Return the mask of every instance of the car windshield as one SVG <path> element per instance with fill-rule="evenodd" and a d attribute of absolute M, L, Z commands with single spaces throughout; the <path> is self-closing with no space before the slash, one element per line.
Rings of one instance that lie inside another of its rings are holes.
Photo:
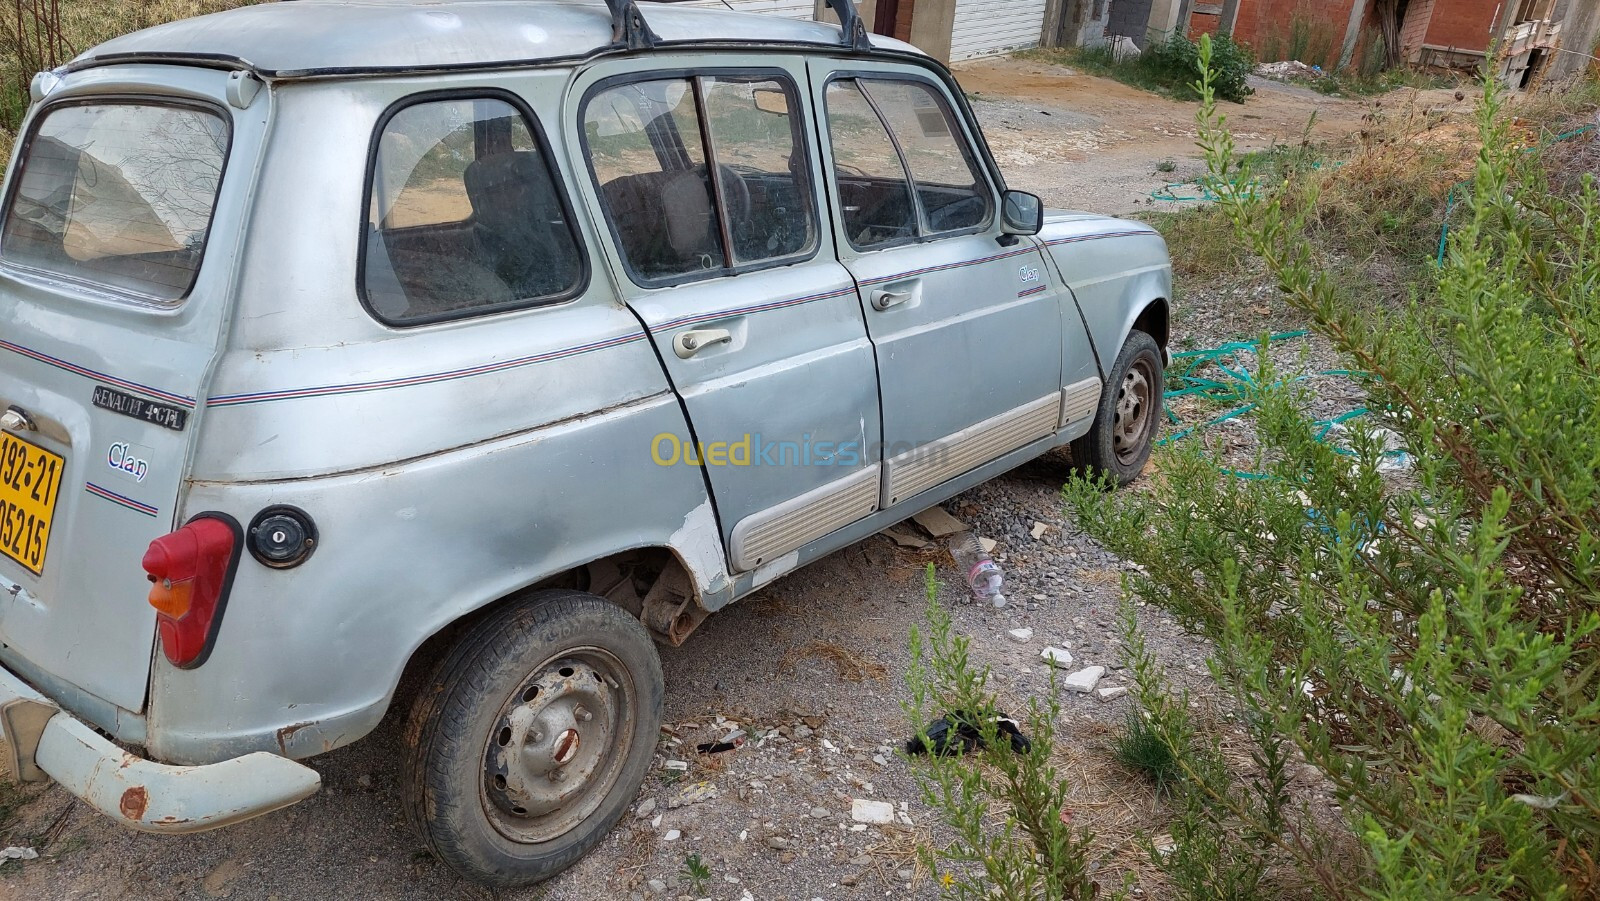
<path fill-rule="evenodd" d="M 61 106 L 45 113 L 28 141 L 25 160 L 10 201 L 0 242 L 0 258 L 10 264 L 108 286 L 163 301 L 175 301 L 188 294 L 200 264 L 227 153 L 229 129 L 220 115 L 195 107 L 122 102 L 96 102 Z"/>

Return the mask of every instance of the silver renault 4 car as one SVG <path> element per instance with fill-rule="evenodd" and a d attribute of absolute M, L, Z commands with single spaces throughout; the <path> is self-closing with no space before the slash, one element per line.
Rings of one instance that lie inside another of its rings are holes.
<path fill-rule="evenodd" d="M 616 823 L 640 788 L 656 746 L 664 686 L 655 643 L 681 644 L 707 615 L 814 560 L 1039 455 L 1068 444 L 1075 461 L 1126 483 L 1144 467 L 1159 416 L 1172 280 L 1164 241 L 1144 224 L 1042 208 L 1037 197 L 1008 188 L 950 71 L 909 45 L 866 33 L 849 0 L 834 0 L 840 25 L 625 0 L 312 0 L 239 9 L 119 37 L 34 80 L 32 105 L 6 179 L 0 233 L 0 727 L 15 778 L 56 781 L 106 815 L 139 830 L 188 833 L 293 805 L 320 786 L 306 760 L 364 737 L 385 717 L 407 667 L 428 667 L 409 713 L 399 768 L 405 807 L 427 846 L 456 871 L 494 885 L 539 881 L 573 863 Z"/>

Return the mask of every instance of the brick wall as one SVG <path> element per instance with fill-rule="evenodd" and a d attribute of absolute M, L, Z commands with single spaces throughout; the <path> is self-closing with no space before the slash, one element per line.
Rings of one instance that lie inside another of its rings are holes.
<path fill-rule="evenodd" d="M 1400 36 L 1401 47 L 1406 61 L 1414 63 L 1418 60 L 1422 46 L 1425 42 L 1427 33 L 1436 4 L 1436 0 L 1411 0 L 1406 13 Z"/>
<path fill-rule="evenodd" d="M 1504 5 L 1505 0 L 1437 0 L 1432 18 L 1427 29 L 1425 42 L 1430 45 L 1482 52 L 1487 48 L 1497 9 Z"/>
<path fill-rule="evenodd" d="M 1322 46 L 1327 48 L 1327 58 L 1300 60 L 1313 65 L 1329 65 L 1336 63 L 1342 46 L 1352 7 L 1356 0 L 1241 0 L 1234 33 L 1236 39 L 1251 45 L 1259 55 L 1267 52 L 1275 42 L 1286 54 L 1292 24 L 1297 15 L 1313 22 Z M 1191 17 L 1189 27 L 1191 36 L 1216 32 L 1220 20 L 1217 15 L 1196 12 Z"/>

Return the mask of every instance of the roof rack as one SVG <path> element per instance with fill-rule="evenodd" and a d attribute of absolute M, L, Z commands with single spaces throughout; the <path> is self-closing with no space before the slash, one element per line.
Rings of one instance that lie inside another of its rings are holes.
<path fill-rule="evenodd" d="M 842 35 L 842 46 L 853 51 L 871 51 L 870 38 L 853 0 L 824 0 L 826 6 L 833 8 L 839 17 Z"/>
<path fill-rule="evenodd" d="M 660 39 L 649 27 L 635 0 L 604 0 L 610 11 L 613 28 L 613 43 L 629 50 L 652 49 Z"/>
<path fill-rule="evenodd" d="M 661 39 L 650 28 L 635 0 L 605 0 L 611 15 L 613 27 L 613 44 L 631 50 L 653 49 Z M 857 10 L 854 0 L 823 0 L 826 6 L 835 10 L 840 20 L 842 46 L 848 50 L 865 52 L 872 49 L 867 29 Z M 664 2 L 679 2 L 679 0 L 664 0 Z"/>

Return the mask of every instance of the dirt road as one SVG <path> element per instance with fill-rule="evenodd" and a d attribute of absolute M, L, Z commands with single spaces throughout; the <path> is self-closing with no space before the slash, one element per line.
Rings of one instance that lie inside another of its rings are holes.
<path fill-rule="evenodd" d="M 1169 100 L 1110 80 L 1079 74 L 1044 62 L 1003 58 L 960 64 L 956 70 L 1010 186 L 1039 193 L 1048 205 L 1120 214 L 1146 209 L 1177 209 L 1180 205 L 1150 196 L 1170 183 L 1191 181 L 1204 173 L 1195 144 L 1195 103 Z M 1251 77 L 1256 92 L 1243 105 L 1221 104 L 1241 151 L 1301 143 L 1307 136 L 1316 141 L 1340 141 L 1359 131 L 1376 102 L 1392 106 L 1409 103 L 1465 109 L 1471 105 L 1454 100 L 1454 90 L 1402 91 L 1380 98 L 1359 100 L 1328 97 L 1305 87 Z"/>
<path fill-rule="evenodd" d="M 664 649 L 670 734 L 633 814 L 586 860 L 542 888 L 495 895 L 459 880 L 427 855 L 405 825 L 397 797 L 398 727 L 393 715 L 368 739 L 315 760 L 325 787 L 305 803 L 230 829 L 187 837 L 157 837 L 121 831 L 55 787 L 32 795 L 0 836 L 4 844 L 37 847 L 41 858 L 0 866 L 0 899 L 179 898 L 297 899 L 314 897 L 588 899 L 635 898 L 804 899 L 933 897 L 936 886 L 915 862 L 914 847 L 937 831 L 895 749 L 913 729 L 902 710 L 907 631 L 922 619 L 921 565 L 935 560 L 947 582 L 955 580 L 940 549 L 901 549 L 881 536 L 835 554 L 711 618 L 683 649 Z M 1122 213 L 1146 207 L 1150 190 L 1194 177 L 1193 106 L 1037 63 L 993 59 L 964 65 L 959 72 L 1012 186 L 1040 191 L 1050 204 Z M 1038 654 L 1046 643 L 1068 646 L 1081 662 L 1117 666 L 1118 562 L 1075 531 L 1062 510 L 1057 490 L 1069 473 L 1065 458 L 1053 454 L 954 499 L 945 507 L 996 541 L 1014 603 L 1001 611 L 965 605 L 952 587 L 941 594 L 1005 698 L 1017 700 L 1049 689 Z M 1109 886 L 1138 861 L 1129 830 L 1159 814 L 1159 801 L 1109 760 L 1107 737 L 1125 717 L 1127 701 L 1070 695 L 1059 730 L 1062 771 L 1073 781 L 1073 813 L 1102 835 L 1097 850 Z M 1334 137 L 1358 128 L 1366 106 L 1280 86 L 1261 88 L 1248 104 L 1228 109 L 1245 147 L 1297 139 L 1315 109 L 1318 136 Z M 1246 287 L 1186 286 L 1186 302 L 1222 311 L 1202 319 L 1216 340 L 1285 325 L 1271 300 Z M 1154 646 L 1181 678 L 1202 684 L 1202 646 L 1151 609 L 1143 616 Z M 864 826 L 850 818 L 851 798 L 889 800 L 898 812 L 893 826 Z M 729 754 L 698 755 L 692 747 L 738 727 L 763 738 Z M 1019 645 L 1004 634 L 1023 625 L 1034 629 L 1033 641 Z M 693 854 L 706 867 L 699 879 L 685 864 Z M 1175 172 L 1156 171 L 1163 159 L 1177 163 Z M 1127 684 L 1115 669 L 1104 685 Z M 687 773 L 668 768 L 669 760 L 687 762 Z"/>

